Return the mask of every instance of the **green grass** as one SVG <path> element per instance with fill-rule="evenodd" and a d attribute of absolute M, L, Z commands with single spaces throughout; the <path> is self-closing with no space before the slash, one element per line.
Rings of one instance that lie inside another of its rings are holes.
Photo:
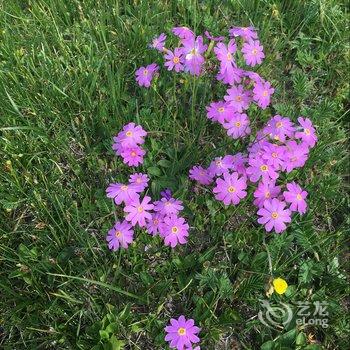
<path fill-rule="evenodd" d="M 163 329 L 171 317 L 182 314 L 195 319 L 202 329 L 202 349 L 258 349 L 265 343 L 263 349 L 346 349 L 349 332 L 345 242 L 349 221 L 347 217 L 348 203 L 347 103 L 348 87 L 348 17 L 346 2 L 330 0 L 295 1 L 239 0 L 225 2 L 82 0 L 14 0 L 0 2 L 0 127 L 1 177 L 0 302 L 0 347 L 7 349 L 131 349 L 166 349 Z M 294 120 L 300 115 L 308 116 L 316 124 L 319 140 L 304 168 L 296 170 L 283 179 L 299 181 L 309 192 L 309 211 L 304 217 L 296 216 L 284 235 L 267 234 L 256 222 L 256 214 L 251 202 L 252 194 L 237 207 L 225 210 L 208 190 L 194 186 L 188 179 L 188 169 L 198 163 L 207 164 L 213 157 L 245 150 L 246 142 L 229 140 L 223 129 L 205 119 L 205 105 L 223 95 L 223 87 L 214 80 L 168 73 L 163 69 L 152 89 L 140 89 L 133 80 L 136 67 L 156 61 L 161 64 L 160 55 L 145 48 L 152 37 L 161 32 L 169 33 L 173 25 L 188 25 L 201 34 L 206 29 L 225 36 L 228 26 L 251 24 L 257 27 L 267 58 L 257 70 L 276 87 L 272 107 L 264 111 L 252 110 L 248 113 L 255 122 L 254 133 L 274 112 L 289 116 Z M 190 243 L 173 251 L 143 231 L 137 232 L 137 240 L 127 251 L 109 252 L 103 237 L 114 222 L 113 205 L 103 192 L 110 181 L 126 181 L 130 171 L 111 150 L 112 137 L 128 121 L 140 123 L 149 133 L 146 141 L 147 157 L 141 169 L 153 177 L 149 193 L 154 199 L 163 187 L 171 187 L 186 205 L 185 214 L 191 224 Z M 327 301 L 329 305 L 329 328 L 313 327 L 273 330 L 263 325 L 256 317 L 272 276 L 285 278 L 291 287 L 288 296 L 271 296 L 274 301 Z"/>

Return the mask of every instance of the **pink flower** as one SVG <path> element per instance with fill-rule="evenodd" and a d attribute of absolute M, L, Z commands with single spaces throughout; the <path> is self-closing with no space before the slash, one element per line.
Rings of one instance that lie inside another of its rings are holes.
<path fill-rule="evenodd" d="M 296 141 L 292 140 L 293 141 L 288 141 L 286 145 L 286 158 L 287 158 L 283 165 L 283 170 L 287 172 L 288 173 L 292 171 L 293 169 L 304 166 L 305 163 L 308 157 L 308 153 L 309 151 L 308 147 L 304 143 L 298 144 Z"/>
<path fill-rule="evenodd" d="M 250 181 L 255 182 L 259 181 L 261 179 L 266 182 L 277 179 L 279 175 L 278 174 L 273 166 L 267 164 L 264 160 L 259 157 L 257 158 L 250 158 L 249 161 L 249 166 L 247 169 L 247 173 L 249 176 Z"/>
<path fill-rule="evenodd" d="M 285 142 L 286 141 L 286 137 L 292 138 L 294 134 L 295 129 L 294 125 L 289 118 L 280 116 L 281 115 L 275 115 L 268 123 L 267 128 L 266 126 L 263 130 L 264 133 L 269 135 L 275 140 L 277 140 L 281 142 Z"/>
<path fill-rule="evenodd" d="M 226 173 L 222 174 L 224 179 L 218 178 L 216 180 L 216 186 L 213 190 L 216 199 L 222 201 L 226 205 L 232 204 L 237 205 L 243 197 L 244 198 L 248 193 L 244 191 L 247 187 L 246 181 L 244 177 L 239 178 L 238 174 L 235 172 L 231 174 Z"/>
<path fill-rule="evenodd" d="M 142 148 L 138 146 L 134 146 L 134 147 L 122 149 L 121 154 L 124 163 L 130 166 L 138 166 L 138 165 L 143 163 L 143 156 L 147 153 Z"/>
<path fill-rule="evenodd" d="M 153 39 L 151 44 L 149 45 L 150 47 L 155 49 L 159 51 L 163 51 L 164 47 L 165 41 L 167 37 L 164 33 L 162 33 L 159 35 L 160 36 Z"/>
<path fill-rule="evenodd" d="M 164 239 L 164 244 L 173 248 L 179 244 L 183 244 L 187 243 L 187 241 L 189 226 L 186 222 L 184 218 L 173 215 L 164 217 L 160 232 L 161 235 Z"/>
<path fill-rule="evenodd" d="M 149 203 L 151 201 L 151 197 L 145 196 L 140 204 L 140 199 L 135 200 L 124 207 L 124 212 L 130 214 L 127 214 L 125 219 L 130 222 L 131 222 L 132 226 L 135 226 L 137 222 L 141 228 L 142 227 L 146 226 L 146 219 L 149 221 L 152 217 L 151 213 L 148 212 L 153 209 L 154 205 Z"/>
<path fill-rule="evenodd" d="M 279 194 L 281 189 L 280 186 L 275 186 L 275 181 L 266 182 L 260 181 L 257 188 L 254 193 L 254 195 L 255 199 L 253 203 L 257 206 L 259 207 L 263 207 L 264 202 L 267 200 L 278 197 Z"/>
<path fill-rule="evenodd" d="M 306 144 L 310 147 L 314 147 L 317 141 L 317 138 L 315 130 L 312 123 L 310 119 L 306 118 L 298 117 L 298 121 L 301 126 L 303 130 L 301 131 L 297 131 L 295 134 L 295 138 L 300 139 Z"/>
<path fill-rule="evenodd" d="M 168 198 L 161 198 L 161 200 L 159 201 L 154 202 L 154 211 L 159 212 L 163 215 L 178 214 L 184 208 L 182 204 L 182 201 L 174 198 L 166 199 Z"/>
<path fill-rule="evenodd" d="M 256 64 L 260 64 L 265 56 L 263 52 L 263 46 L 261 46 L 259 40 L 252 40 L 243 44 L 242 51 L 246 64 L 254 67 Z"/>
<path fill-rule="evenodd" d="M 215 37 L 211 35 L 209 31 L 205 31 L 204 35 L 210 40 L 217 42 L 223 41 L 226 38 L 223 36 Z"/>
<path fill-rule="evenodd" d="M 223 83 L 232 85 L 236 83 L 240 83 L 244 75 L 244 71 L 242 69 L 232 66 L 232 67 L 228 69 L 222 70 L 220 65 L 220 71 L 217 76 L 217 80 L 224 82 Z"/>
<path fill-rule="evenodd" d="M 183 48 L 183 53 L 185 57 L 185 70 L 190 72 L 193 75 L 199 76 L 201 73 L 202 64 L 205 62 L 204 57 L 201 55 L 207 50 L 207 45 L 204 45 L 202 36 L 195 37 L 195 35 L 190 35 L 192 36 L 188 36 L 182 40 Z"/>
<path fill-rule="evenodd" d="M 250 100 L 250 96 L 248 91 L 245 91 L 242 85 L 237 85 L 239 86 L 233 86 L 229 89 L 227 91 L 227 95 L 224 96 L 224 98 L 228 103 L 229 101 L 229 105 L 233 107 L 236 112 L 242 113 L 244 109 L 245 110 L 249 108 Z"/>
<path fill-rule="evenodd" d="M 156 234 L 160 233 L 160 228 L 163 222 L 164 217 L 162 214 L 158 213 L 153 213 L 151 219 L 147 220 L 147 223 L 146 228 L 147 232 L 153 236 L 158 235 Z"/>
<path fill-rule="evenodd" d="M 213 182 L 213 178 L 209 175 L 208 170 L 200 166 L 195 166 L 190 170 L 189 174 L 190 172 L 189 178 L 198 182 L 203 185 L 208 185 Z"/>
<path fill-rule="evenodd" d="M 208 168 L 208 172 L 211 177 L 218 176 L 219 176 L 228 171 L 228 170 L 233 168 L 233 156 L 226 155 L 224 158 L 220 157 L 216 157 L 210 164 Z"/>
<path fill-rule="evenodd" d="M 141 192 L 139 188 L 132 184 L 130 185 L 126 185 L 119 183 L 112 183 L 107 187 L 106 192 L 108 198 L 114 198 L 115 204 L 120 205 L 123 201 L 126 205 L 133 201 L 137 200 L 139 198 L 139 194 L 137 193 Z"/>
<path fill-rule="evenodd" d="M 253 91 L 253 98 L 255 102 L 257 102 L 258 106 L 265 110 L 270 103 L 270 99 L 275 90 L 271 86 L 269 82 L 264 81 L 260 81 L 255 83 Z"/>
<path fill-rule="evenodd" d="M 213 102 L 208 106 L 206 107 L 207 113 L 207 118 L 215 122 L 216 121 L 222 124 L 226 121 L 230 120 L 232 115 L 233 115 L 234 111 L 233 107 L 230 106 L 228 102 L 223 101 L 219 101 L 217 102 Z"/>
<path fill-rule="evenodd" d="M 164 57 L 167 60 L 164 65 L 166 66 L 169 71 L 174 69 L 177 72 L 181 72 L 184 68 L 184 59 L 182 55 L 182 49 L 180 48 L 175 48 L 173 52 L 169 50 L 167 50 L 167 52 Z"/>
<path fill-rule="evenodd" d="M 144 138 L 147 134 L 147 132 L 139 125 L 135 125 L 135 123 L 131 122 L 124 126 L 123 128 L 114 139 L 115 142 L 121 144 L 123 148 L 136 146 L 137 145 L 145 143 Z"/>
<path fill-rule="evenodd" d="M 172 318 L 169 325 L 165 327 L 166 334 L 165 339 L 169 344 L 170 348 L 181 350 L 192 349 L 193 343 L 198 343 L 200 340 L 197 335 L 200 331 L 200 328 L 196 326 L 193 319 L 186 320 L 186 318 L 182 315 L 177 320 Z"/>
<path fill-rule="evenodd" d="M 286 203 L 279 200 L 275 198 L 271 199 L 273 200 L 268 200 L 264 202 L 264 207 L 258 210 L 258 215 L 262 217 L 258 219 L 258 223 L 265 225 L 266 232 L 270 232 L 274 227 L 275 233 L 280 233 L 286 230 L 286 223 L 291 223 L 291 212 L 289 209 L 285 209 Z"/>
<path fill-rule="evenodd" d="M 290 210 L 293 211 L 297 211 L 301 214 L 303 214 L 306 212 L 307 206 L 305 199 L 307 197 L 308 193 L 301 188 L 297 183 L 293 181 L 292 183 L 287 183 L 286 187 L 287 187 L 288 191 L 283 192 L 283 195 L 286 202 L 291 204 L 290 206 Z"/>
<path fill-rule="evenodd" d="M 234 55 L 237 49 L 234 39 L 230 40 L 227 46 L 223 43 L 218 43 L 214 49 L 216 56 L 220 62 L 221 66 L 221 71 L 232 68 L 232 67 L 236 67 L 236 64 L 234 59 Z"/>
<path fill-rule="evenodd" d="M 267 142 L 266 144 L 262 145 L 261 149 L 262 151 L 262 158 L 266 161 L 268 165 L 272 165 L 276 170 L 283 168 L 285 161 L 286 156 L 285 158 L 286 147 L 273 144 Z"/>
<path fill-rule="evenodd" d="M 250 79 L 254 84 L 259 83 L 265 82 L 264 81 L 261 76 L 257 73 L 252 71 L 244 71 L 244 76 Z"/>
<path fill-rule="evenodd" d="M 237 154 L 233 155 L 233 169 L 240 175 L 246 176 L 246 165 L 248 161 L 247 157 L 241 153 L 235 153 Z"/>
<path fill-rule="evenodd" d="M 137 83 L 141 86 L 150 87 L 153 76 L 159 69 L 159 67 L 157 64 L 153 63 L 145 67 L 141 67 L 135 72 L 136 78 Z"/>
<path fill-rule="evenodd" d="M 234 27 L 231 29 L 229 31 L 230 36 L 234 36 L 235 37 L 240 36 L 246 41 L 256 39 L 258 38 L 257 34 L 254 28 L 255 27 L 249 26 L 251 27 Z"/>
<path fill-rule="evenodd" d="M 188 27 L 184 27 L 185 26 L 181 27 L 174 27 L 172 30 L 173 34 L 177 36 L 182 39 L 184 39 L 188 37 L 193 36 L 194 34 Z"/>
<path fill-rule="evenodd" d="M 234 139 L 240 138 L 250 134 L 251 130 L 249 126 L 250 122 L 248 116 L 245 114 L 235 113 L 229 122 L 223 124 L 224 128 L 227 129 L 227 134 L 233 138 Z"/>
<path fill-rule="evenodd" d="M 106 241 L 107 239 L 109 249 L 115 251 L 119 249 L 121 247 L 126 249 L 131 242 L 133 242 L 133 237 L 134 231 L 132 230 L 132 226 L 127 222 L 125 220 L 122 222 L 116 222 L 113 228 L 107 232 Z"/>
<path fill-rule="evenodd" d="M 149 178 L 147 174 L 137 173 L 130 175 L 129 180 L 129 182 L 139 189 L 140 192 L 144 191 L 148 186 Z"/>

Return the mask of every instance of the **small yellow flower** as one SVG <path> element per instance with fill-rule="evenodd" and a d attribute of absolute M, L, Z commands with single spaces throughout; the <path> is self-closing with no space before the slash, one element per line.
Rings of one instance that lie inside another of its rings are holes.
<path fill-rule="evenodd" d="M 288 287 L 288 285 L 286 281 L 284 279 L 280 278 L 277 278 L 273 280 L 273 286 L 276 293 L 280 294 L 284 294 Z"/>

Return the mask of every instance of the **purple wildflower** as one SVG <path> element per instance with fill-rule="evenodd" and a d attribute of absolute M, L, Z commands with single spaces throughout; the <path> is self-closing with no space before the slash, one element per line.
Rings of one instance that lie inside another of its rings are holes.
<path fill-rule="evenodd" d="M 246 176 L 246 165 L 248 161 L 247 157 L 241 153 L 237 153 L 233 156 L 232 161 L 233 159 L 233 169 L 240 175 Z"/>
<path fill-rule="evenodd" d="M 249 177 L 250 181 L 255 182 L 259 181 L 260 177 L 263 181 L 267 182 L 271 180 L 275 180 L 277 179 L 279 175 L 276 171 L 276 169 L 272 166 L 267 164 L 264 160 L 259 157 L 257 158 L 250 158 L 249 161 L 249 165 L 247 169 L 247 173 Z"/>
<path fill-rule="evenodd" d="M 163 222 L 161 226 L 161 235 L 164 239 L 164 244 L 173 248 L 179 244 L 183 244 L 187 243 L 187 241 L 189 226 L 186 222 L 184 218 L 174 215 L 164 217 Z"/>
<path fill-rule="evenodd" d="M 195 37 L 195 34 L 187 37 L 182 40 L 183 48 L 183 53 L 185 56 L 185 69 L 193 75 L 199 76 L 201 73 L 202 64 L 206 61 L 202 55 L 207 49 L 207 45 L 203 45 L 203 37 L 201 36 Z"/>
<path fill-rule="evenodd" d="M 153 76 L 159 69 L 159 67 L 157 64 L 153 63 L 145 67 L 141 67 L 135 72 L 136 80 L 140 87 L 141 86 L 150 87 Z"/>
<path fill-rule="evenodd" d="M 297 211 L 301 214 L 303 214 L 306 212 L 307 206 L 305 199 L 307 197 L 308 193 L 301 188 L 297 183 L 293 181 L 292 183 L 287 183 L 286 187 L 288 191 L 283 192 L 283 194 L 284 198 L 287 203 L 290 203 L 290 210 L 293 211 Z"/>
<path fill-rule="evenodd" d="M 233 113 L 234 113 L 234 109 L 227 102 L 223 101 L 219 101 L 217 102 L 213 102 L 208 106 L 206 107 L 207 113 L 207 118 L 215 122 L 216 121 L 222 124 L 226 121 L 230 120 Z"/>
<path fill-rule="evenodd" d="M 228 170 L 233 168 L 233 157 L 228 155 L 223 158 L 221 157 L 216 157 L 210 164 L 208 168 L 208 172 L 210 176 L 214 177 L 215 176 L 219 176 L 228 171 Z"/>
<path fill-rule="evenodd" d="M 141 192 L 145 190 L 148 186 L 149 178 L 147 174 L 137 173 L 130 175 L 129 180 L 129 182 L 138 188 Z"/>
<path fill-rule="evenodd" d="M 119 183 L 112 183 L 107 187 L 106 192 L 108 198 L 114 198 L 115 204 L 120 205 L 123 201 L 126 205 L 138 199 L 139 197 L 139 192 L 142 192 L 138 187 L 133 184 L 126 185 Z"/>
<path fill-rule="evenodd" d="M 178 214 L 184 208 L 181 200 L 178 200 L 174 198 L 168 198 L 170 199 L 165 198 L 161 198 L 161 200 L 159 201 L 154 202 L 154 211 L 159 212 L 163 215 Z"/>
<path fill-rule="evenodd" d="M 130 224 L 124 220 L 123 222 L 116 222 L 112 229 L 108 231 L 108 233 L 106 237 L 108 244 L 109 249 L 110 249 L 114 251 L 118 250 L 120 247 L 124 248 L 128 248 L 128 245 L 133 242 L 133 235 L 134 233 Z"/>
<path fill-rule="evenodd" d="M 253 98 L 260 108 L 265 109 L 270 103 L 270 99 L 275 90 L 272 88 L 270 83 L 266 81 L 260 81 L 255 83 L 253 91 Z"/>
<path fill-rule="evenodd" d="M 213 190 L 216 199 L 222 201 L 226 205 L 232 204 L 237 205 L 243 197 L 244 198 L 248 193 L 244 190 L 247 188 L 246 179 L 243 177 L 239 177 L 237 172 L 231 173 L 233 174 L 224 173 L 223 176 L 224 179 L 218 178 L 216 180 L 216 186 Z"/>
<path fill-rule="evenodd" d="M 265 56 L 263 52 L 263 46 L 261 46 L 259 40 L 252 40 L 243 44 L 242 51 L 246 64 L 254 67 L 256 64 L 260 64 Z"/>
<path fill-rule="evenodd" d="M 200 331 L 199 327 L 195 326 L 195 323 L 193 319 L 186 320 L 186 318 L 182 315 L 177 320 L 172 318 L 169 325 L 165 327 L 166 334 L 165 339 L 169 344 L 170 348 L 180 350 L 191 349 L 193 344 L 194 343 L 198 343 L 200 340 L 197 335 Z"/>
<path fill-rule="evenodd" d="M 173 52 L 169 50 L 167 50 L 167 52 L 164 57 L 166 60 L 165 65 L 169 71 L 174 69 L 177 72 L 183 71 L 184 67 L 183 62 L 184 64 L 184 59 L 182 55 L 182 49 L 180 48 L 175 48 Z"/>
<path fill-rule="evenodd" d="M 293 141 L 288 141 L 286 145 L 286 161 L 285 161 L 282 169 L 288 173 L 292 171 L 293 169 L 304 166 L 305 163 L 308 157 L 308 153 L 309 151 L 308 147 L 304 143 L 298 144 L 296 141 L 292 140 Z"/>
<path fill-rule="evenodd" d="M 153 209 L 154 205 L 150 203 L 151 199 L 150 197 L 146 196 L 145 196 L 142 201 L 141 203 L 139 199 L 135 200 L 124 207 L 124 212 L 129 214 L 127 214 L 125 219 L 130 222 L 134 226 L 138 223 L 140 227 L 144 227 L 146 224 L 146 219 L 150 220 L 152 217 L 151 213 L 148 212 Z"/>
<path fill-rule="evenodd" d="M 310 147 L 314 147 L 317 141 L 317 138 L 315 130 L 312 123 L 310 119 L 306 118 L 299 117 L 298 120 L 299 123 L 303 129 L 303 131 L 297 131 L 295 134 L 295 138 L 300 139 Z"/>
<path fill-rule="evenodd" d="M 147 153 L 142 148 L 138 146 L 136 146 L 129 148 L 125 148 L 121 151 L 121 155 L 123 159 L 124 164 L 126 164 L 130 166 L 138 166 L 138 165 L 143 163 L 143 156 Z"/>
<path fill-rule="evenodd" d="M 271 199 L 273 200 L 268 200 L 264 202 L 263 208 L 258 210 L 258 215 L 262 217 L 258 219 L 258 223 L 265 225 L 266 232 L 270 232 L 274 227 L 275 233 L 280 233 L 286 229 L 286 223 L 291 223 L 291 212 L 289 209 L 285 209 L 286 203 L 279 200 L 275 198 Z"/>
<path fill-rule="evenodd" d="M 127 124 L 123 127 L 123 128 L 114 139 L 115 142 L 121 144 L 123 148 L 137 146 L 135 145 L 143 144 L 144 142 L 144 138 L 147 134 L 147 132 L 139 125 L 134 125 L 136 124 L 132 122 Z"/>
<path fill-rule="evenodd" d="M 229 101 L 229 105 L 233 107 L 236 112 L 242 113 L 244 109 L 245 110 L 249 108 L 250 100 L 250 96 L 249 91 L 244 90 L 243 86 L 241 85 L 237 85 L 239 86 L 233 86 L 229 89 L 227 91 L 227 95 L 224 96 L 224 98 L 228 103 Z"/>
<path fill-rule="evenodd" d="M 246 114 L 234 113 L 232 118 L 231 118 L 229 122 L 223 124 L 224 128 L 227 129 L 227 134 L 233 138 L 234 139 L 240 138 L 250 134 L 251 130 L 249 126 L 250 122 L 249 118 Z"/>
<path fill-rule="evenodd" d="M 224 82 L 223 83 L 232 85 L 236 83 L 240 83 L 244 75 L 244 71 L 242 69 L 232 66 L 230 69 L 220 70 L 220 72 L 218 73 L 216 78 L 220 81 Z"/>
<path fill-rule="evenodd" d="M 264 133 L 270 135 L 271 139 L 277 140 L 281 142 L 285 142 L 286 141 L 286 137 L 292 138 L 294 134 L 295 129 L 294 125 L 288 117 L 283 117 L 279 115 L 275 115 L 268 123 L 267 127 L 265 127 L 263 131 Z"/>
<path fill-rule="evenodd" d="M 186 39 L 186 38 L 194 35 L 194 34 L 188 27 L 184 27 L 185 26 L 181 27 L 174 27 L 172 30 L 173 34 L 177 36 L 182 39 Z"/>
<path fill-rule="evenodd" d="M 255 199 L 253 203 L 260 208 L 263 207 L 264 202 L 267 200 L 278 197 L 278 194 L 279 196 L 281 190 L 280 186 L 276 186 L 274 181 L 266 182 L 262 181 L 260 182 L 259 182 L 258 186 L 255 191 L 254 194 Z"/>
<path fill-rule="evenodd" d="M 195 180 L 201 184 L 204 185 L 208 185 L 212 183 L 213 179 L 209 174 L 207 169 L 202 168 L 204 167 L 198 166 L 193 166 L 192 170 L 191 168 L 189 174 L 190 179 Z"/>
<path fill-rule="evenodd" d="M 164 190 L 160 192 L 161 197 L 163 197 L 167 199 L 170 199 L 172 197 L 172 193 L 171 189 L 168 188 L 164 189 Z"/>
<path fill-rule="evenodd" d="M 167 37 L 164 33 L 162 33 L 157 37 L 155 37 L 152 41 L 152 43 L 148 46 L 155 49 L 159 51 L 163 51 L 165 43 L 165 41 Z"/>
<path fill-rule="evenodd" d="M 147 232 L 153 236 L 158 235 L 156 234 L 160 233 L 160 228 L 163 222 L 163 220 L 164 216 L 162 214 L 158 213 L 153 213 L 151 219 L 147 220 L 146 228 Z"/>
<path fill-rule="evenodd" d="M 262 158 L 266 161 L 268 165 L 272 165 L 276 170 L 280 169 L 284 166 L 285 160 L 285 156 L 286 148 L 287 147 L 274 144 L 272 144 L 267 142 L 266 144 L 262 145 L 261 150 L 262 148 Z"/>
<path fill-rule="evenodd" d="M 234 27 L 231 29 L 229 31 L 230 36 L 234 36 L 235 37 L 239 36 L 243 38 L 246 41 L 256 39 L 258 38 L 258 36 L 256 32 L 254 27 L 250 26 L 248 27 Z"/>

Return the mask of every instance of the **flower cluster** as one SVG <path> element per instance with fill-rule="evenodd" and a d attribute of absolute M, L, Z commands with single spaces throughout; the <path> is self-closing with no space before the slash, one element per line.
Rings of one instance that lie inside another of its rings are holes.
<path fill-rule="evenodd" d="M 273 229 L 277 233 L 283 232 L 291 221 L 291 216 L 294 211 L 304 215 L 307 209 L 306 197 L 309 194 L 294 181 L 286 184 L 284 192 L 278 182 L 282 172 L 290 173 L 294 169 L 304 166 L 310 150 L 317 142 L 317 137 L 311 121 L 307 118 L 298 117 L 299 125 L 295 125 L 289 118 L 277 115 L 272 118 L 262 130 L 257 132 L 256 139 L 250 143 L 247 154 L 238 153 L 215 158 L 206 169 L 200 166 L 194 166 L 189 173 L 189 178 L 203 185 L 209 185 L 215 181 L 216 186 L 212 189 L 216 199 L 227 205 L 237 205 L 247 194 L 246 190 L 248 184 L 255 186 L 254 194 L 254 204 L 258 209 L 257 213 L 259 217 L 258 222 L 263 225 L 268 233 Z"/>
<path fill-rule="evenodd" d="M 106 190 L 107 197 L 113 199 L 116 205 L 124 205 L 125 219 L 121 222 L 116 222 L 114 226 L 108 233 L 106 238 L 110 249 L 117 250 L 121 247 L 126 249 L 129 244 L 133 242 L 134 230 L 135 227 L 145 228 L 150 235 L 154 236 L 158 234 L 164 239 L 164 244 L 173 248 L 177 245 L 187 243 L 187 238 L 189 234 L 189 226 L 184 218 L 178 214 L 184 209 L 181 201 L 172 197 L 172 192 L 168 189 L 161 193 L 161 200 L 152 202 L 149 196 L 145 195 L 141 197 L 143 192 L 147 189 L 149 180 L 148 175 L 141 173 L 135 173 L 130 176 L 128 183 L 113 183 L 108 186 Z M 122 156 L 125 164 L 132 165 L 137 165 L 143 162 L 143 156 L 145 152 L 139 145 L 144 143 L 143 137 L 147 134 L 141 126 L 137 126 L 133 123 L 129 123 L 123 127 L 123 129 L 114 139 L 113 149 L 116 150 L 117 154 Z"/>
<path fill-rule="evenodd" d="M 148 134 L 142 127 L 131 122 L 123 127 L 123 128 L 114 139 L 114 143 L 112 147 L 115 152 L 123 158 L 123 162 L 129 166 L 137 166 L 143 163 L 143 158 L 146 153 L 141 146 L 144 142 L 144 137 Z"/>

